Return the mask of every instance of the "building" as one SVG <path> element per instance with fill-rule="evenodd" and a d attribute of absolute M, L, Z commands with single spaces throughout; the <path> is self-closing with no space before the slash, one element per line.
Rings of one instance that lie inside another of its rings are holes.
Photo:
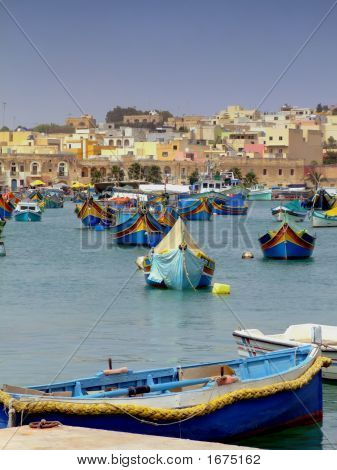
<path fill-rule="evenodd" d="M 66 125 L 73 127 L 75 131 L 75 129 L 84 129 L 95 128 L 96 126 L 96 120 L 93 116 L 89 114 L 85 114 L 79 117 L 70 117 L 66 119 Z"/>

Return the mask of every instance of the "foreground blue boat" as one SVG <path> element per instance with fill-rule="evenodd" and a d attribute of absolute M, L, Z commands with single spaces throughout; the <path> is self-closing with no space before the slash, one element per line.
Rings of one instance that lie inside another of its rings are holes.
<path fill-rule="evenodd" d="M 110 430 L 210 441 L 227 441 L 271 430 L 302 424 L 313 424 L 322 419 L 322 389 L 321 368 L 329 364 L 331 360 L 320 357 L 319 347 L 306 345 L 301 347 L 277 351 L 261 356 L 237 360 L 202 363 L 186 366 L 176 366 L 134 372 L 125 368 L 103 371 L 92 377 L 54 384 L 49 384 L 23 388 L 6 385 L 0 393 L 0 400 L 3 405 L 0 411 L 1 426 L 26 424 L 43 418 L 47 420 L 59 420 L 62 424 Z M 10 424 L 7 416 L 11 416 Z"/>
<path fill-rule="evenodd" d="M 210 220 L 212 213 L 212 206 L 208 198 L 201 197 L 197 199 L 185 199 L 179 200 L 178 207 L 178 212 L 181 217 L 186 220 Z"/>

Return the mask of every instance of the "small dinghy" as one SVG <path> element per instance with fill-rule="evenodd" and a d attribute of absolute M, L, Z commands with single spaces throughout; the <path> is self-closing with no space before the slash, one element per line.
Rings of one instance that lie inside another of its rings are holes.
<path fill-rule="evenodd" d="M 88 378 L 76 379 L 66 382 L 34 386 L 25 388 L 7 385 L 0 391 L 0 423 L 2 427 L 24 424 L 42 419 L 57 420 L 66 425 L 199 440 L 220 442 L 283 427 L 316 423 L 322 419 L 322 391 L 321 368 L 328 365 L 329 359 L 321 357 L 319 348 L 307 345 L 301 347 L 274 352 L 267 355 L 229 361 L 209 362 L 186 366 L 179 366 L 137 371 L 129 370 L 125 367 L 114 370 L 108 369 Z"/>
<path fill-rule="evenodd" d="M 313 324 L 301 324 L 289 326 L 284 333 L 276 334 L 265 334 L 257 329 L 241 329 L 233 331 L 233 335 L 237 344 L 239 355 L 245 357 L 254 356 L 285 348 L 292 348 L 300 346 L 304 343 L 314 344 L 319 346 L 324 356 L 329 357 L 332 361 L 332 365 L 327 369 L 323 369 L 323 378 L 328 379 L 337 380 L 337 327 L 333 326 Z"/>
<path fill-rule="evenodd" d="M 14 216 L 16 221 L 23 222 L 36 222 L 41 220 L 42 212 L 38 202 L 34 201 L 29 202 L 21 201 L 17 205 L 14 211 Z"/>
<path fill-rule="evenodd" d="M 143 261 L 143 268 L 146 280 L 149 285 L 157 287 L 166 287 L 178 290 L 191 289 L 210 286 L 215 268 L 215 261 L 204 254 L 192 238 L 181 218 L 179 218 L 171 230 Z"/>
<path fill-rule="evenodd" d="M 287 215 L 288 219 L 293 222 L 302 222 L 306 218 L 307 210 L 301 205 L 301 201 L 297 200 L 293 200 L 288 202 L 277 207 L 271 209 L 272 214 L 277 221 L 283 221 L 285 213 Z"/>

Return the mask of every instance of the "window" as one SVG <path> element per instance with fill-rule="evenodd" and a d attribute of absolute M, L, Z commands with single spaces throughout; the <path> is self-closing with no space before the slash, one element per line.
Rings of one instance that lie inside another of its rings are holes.
<path fill-rule="evenodd" d="M 214 183 L 209 183 L 209 188 L 214 188 Z"/>
<path fill-rule="evenodd" d="M 278 171 L 278 175 L 281 176 L 283 173 L 282 169 L 279 169 Z"/>
<path fill-rule="evenodd" d="M 58 176 L 62 177 L 66 176 L 66 163 L 62 162 L 60 164 L 59 162 L 58 172 Z"/>
<path fill-rule="evenodd" d="M 290 170 L 290 175 L 293 176 L 294 176 L 295 172 L 295 170 L 293 169 Z"/>
<path fill-rule="evenodd" d="M 129 146 L 130 144 L 129 140 L 127 139 L 125 139 L 124 144 L 125 146 Z"/>
<path fill-rule="evenodd" d="M 267 175 L 267 169 L 263 169 L 263 174 L 264 176 Z"/>
<path fill-rule="evenodd" d="M 177 150 L 177 145 L 173 145 L 173 150 Z"/>
<path fill-rule="evenodd" d="M 204 182 L 202 185 L 203 188 L 207 188 L 208 186 L 208 184 Z"/>
<path fill-rule="evenodd" d="M 216 183 L 215 185 L 216 189 L 221 189 L 221 184 L 220 183 Z"/>
<path fill-rule="evenodd" d="M 12 163 L 11 166 L 11 174 L 15 174 L 17 170 L 16 164 L 14 163 Z"/>
<path fill-rule="evenodd" d="M 283 136 L 279 136 L 279 141 L 282 141 L 283 140 Z"/>
<path fill-rule="evenodd" d="M 116 144 L 117 147 L 121 147 L 122 145 L 122 140 L 121 139 L 117 139 Z"/>
<path fill-rule="evenodd" d="M 39 167 L 38 163 L 34 162 L 33 164 L 32 162 L 31 173 L 33 175 L 37 175 L 39 171 Z"/>
<path fill-rule="evenodd" d="M 273 139 L 273 137 L 271 136 L 269 136 L 269 141 L 272 141 Z"/>
<path fill-rule="evenodd" d="M 20 186 L 23 187 L 24 185 L 24 180 L 20 180 Z"/>
<path fill-rule="evenodd" d="M 20 164 L 20 170 L 18 171 L 23 172 L 24 172 L 24 165 L 22 164 Z"/>
<path fill-rule="evenodd" d="M 168 157 L 168 152 L 162 152 L 162 157 Z"/>

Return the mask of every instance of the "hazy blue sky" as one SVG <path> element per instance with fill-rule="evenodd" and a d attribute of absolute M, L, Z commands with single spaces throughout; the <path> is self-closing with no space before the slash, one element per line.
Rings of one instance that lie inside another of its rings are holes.
<path fill-rule="evenodd" d="M 177 114 L 190 113 L 212 114 L 230 104 L 240 104 L 255 107 L 332 4 L 334 0 L 201 0 L 131 0 L 127 1 L 105 0 L 58 0 L 53 2 L 38 0 L 4 0 L 10 10 L 56 71 L 84 110 L 103 120 L 107 111 L 116 105 L 132 105 L 148 109 L 155 108 L 168 109 Z M 0 98 L 2 123 L 2 102 L 6 101 L 6 124 L 12 127 L 14 115 L 16 124 L 31 125 L 41 122 L 63 122 L 68 115 L 78 115 L 79 111 L 0 5 Z M 263 109 L 272 110 L 287 102 L 296 105 L 315 105 L 319 103 L 337 103 L 337 61 L 337 6 L 298 59 L 263 105 Z"/>

